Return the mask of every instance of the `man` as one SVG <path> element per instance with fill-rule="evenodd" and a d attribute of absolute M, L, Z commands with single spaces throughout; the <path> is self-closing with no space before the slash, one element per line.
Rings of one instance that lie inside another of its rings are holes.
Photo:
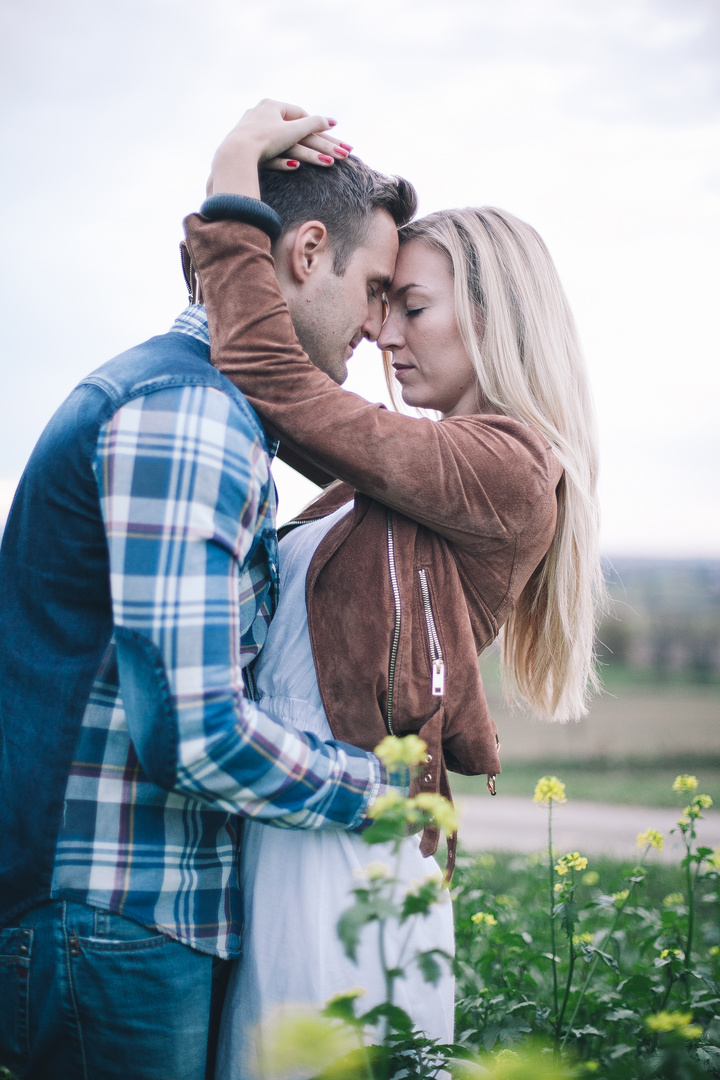
<path fill-rule="evenodd" d="M 211 991 L 218 958 L 235 958 L 241 950 L 236 858 L 241 814 L 288 828 L 358 828 L 390 781 L 377 758 L 340 743 L 323 743 L 267 718 L 243 693 L 243 670 L 262 645 L 278 587 L 274 489 L 269 468 L 274 448 L 242 395 L 211 366 L 205 311 L 191 304 L 170 331 L 116 358 L 83 380 L 54 416 L 37 444 L 18 489 L 0 550 L 0 719 L 3 743 L 0 828 L 0 1061 L 23 1078 L 104 1078 L 199 1080 L 205 1075 L 207 1035 L 218 1008 Z M 275 201 L 286 216 L 278 247 L 286 294 L 304 341 L 324 369 L 339 379 L 354 345 L 380 330 L 382 287 L 393 272 L 396 228 L 415 211 L 410 185 L 386 181 L 356 162 L 306 170 L 305 210 Z M 264 197 L 271 204 L 285 177 L 271 177 Z"/>

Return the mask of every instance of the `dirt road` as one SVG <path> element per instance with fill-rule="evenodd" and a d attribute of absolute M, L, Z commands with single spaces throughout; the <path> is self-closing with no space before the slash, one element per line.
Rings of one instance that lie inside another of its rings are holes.
<path fill-rule="evenodd" d="M 679 861 L 682 851 L 681 842 L 669 832 L 677 823 L 678 814 L 676 810 L 602 804 L 575 800 L 553 808 L 553 845 L 562 852 L 577 850 L 584 855 L 603 854 L 630 859 L 638 856 L 637 834 L 651 828 L 660 830 L 665 838 L 664 851 L 652 853 L 651 858 L 669 862 Z M 493 798 L 489 796 L 458 796 L 455 801 L 460 812 L 459 842 L 470 852 L 507 851 L 526 853 L 542 851 L 547 845 L 547 810 L 530 799 L 499 795 Z M 700 844 L 716 849 L 720 846 L 720 811 L 706 811 L 696 828 Z"/>

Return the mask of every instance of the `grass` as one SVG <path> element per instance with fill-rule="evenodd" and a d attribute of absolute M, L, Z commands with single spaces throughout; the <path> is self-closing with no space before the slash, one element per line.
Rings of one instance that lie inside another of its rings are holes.
<path fill-rule="evenodd" d="M 678 799 L 671 789 L 672 782 L 679 772 L 690 772 L 698 776 L 701 791 L 711 796 L 716 807 L 720 808 L 720 761 L 706 763 L 688 758 L 679 768 L 678 762 L 666 763 L 641 762 L 628 767 L 605 761 L 574 761 L 540 760 L 533 762 L 507 762 L 498 781 L 499 788 L 505 795 L 531 797 L 538 779 L 547 774 L 558 776 L 566 785 L 568 799 L 627 805 L 678 808 Z M 486 777 L 470 777 L 453 774 L 450 779 L 453 793 L 459 795 L 484 794 Z"/>
<path fill-rule="evenodd" d="M 523 896 L 528 887 L 528 875 L 538 863 L 542 863 L 544 875 L 544 857 L 519 855 L 515 853 L 495 852 L 478 856 L 462 850 L 458 856 L 458 872 L 452 883 L 463 898 L 459 905 L 456 897 L 456 922 L 461 923 L 474 902 L 471 891 L 479 887 L 490 896 L 507 895 Z M 641 893 L 643 901 L 648 907 L 661 908 L 664 896 L 683 891 L 685 880 L 684 870 L 679 865 L 656 862 L 650 857 Z M 633 860 L 619 860 L 604 856 L 592 856 L 591 869 L 599 874 L 601 888 L 607 895 L 624 888 L 627 875 L 634 865 Z M 546 903 L 543 893 L 537 901 L 541 907 Z"/>

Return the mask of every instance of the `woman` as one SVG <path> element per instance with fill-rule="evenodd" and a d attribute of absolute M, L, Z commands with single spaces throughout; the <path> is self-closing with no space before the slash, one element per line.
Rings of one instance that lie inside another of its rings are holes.
<path fill-rule="evenodd" d="M 441 412 L 441 422 L 395 415 L 341 390 L 311 364 L 298 345 L 274 278 L 267 237 L 247 223 L 188 218 L 188 243 L 208 311 L 215 364 L 240 387 L 262 417 L 292 449 L 339 478 L 298 518 L 304 523 L 282 541 L 281 604 L 254 676 L 263 706 L 305 728 L 370 749 L 386 734 L 416 732 L 428 743 L 429 759 L 420 786 L 449 794 L 445 767 L 464 773 L 499 772 L 496 738 L 477 669 L 477 655 L 503 630 L 503 665 L 518 695 L 540 714 L 556 720 L 581 715 L 594 680 L 593 647 L 596 602 L 602 586 L 597 552 L 596 454 L 592 410 L 572 317 L 548 252 L 533 229 L 502 211 L 488 209 L 441 212 L 404 227 L 379 346 L 387 351 L 405 402 Z M 353 885 L 352 872 L 378 856 L 354 836 L 282 833 L 253 823 L 246 827 L 242 869 L 246 900 L 245 956 L 232 979 L 221 1042 L 221 1075 L 247 1075 L 231 1071 L 255 1021 L 273 1002 L 322 999 L 357 982 L 381 999 L 373 941 L 365 940 L 358 968 L 346 969 L 334 926 Z M 257 115 L 221 155 L 220 190 L 257 198 L 257 164 L 292 145 L 293 157 L 309 161 L 324 149 L 316 134 L 300 145 L 272 118 Z M 442 1040 L 452 1038 L 451 979 L 434 992 L 412 972 L 400 1001 L 420 1026 Z M 448 947 L 452 934 L 448 905 L 417 930 L 418 948 Z M 403 875 L 421 877 L 438 836 L 427 829 L 419 848 L 415 837 L 405 841 Z M 242 295 L 242 312 L 231 298 Z"/>

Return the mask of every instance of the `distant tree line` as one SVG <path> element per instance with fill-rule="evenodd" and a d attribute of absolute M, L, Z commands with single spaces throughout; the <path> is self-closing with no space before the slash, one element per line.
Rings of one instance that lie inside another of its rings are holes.
<path fill-rule="evenodd" d="M 599 628 L 598 651 L 604 665 L 646 672 L 661 681 L 678 672 L 697 682 L 713 682 L 720 679 L 720 560 L 683 560 L 615 559 L 606 563 L 606 578 L 611 598 L 611 609 Z"/>

